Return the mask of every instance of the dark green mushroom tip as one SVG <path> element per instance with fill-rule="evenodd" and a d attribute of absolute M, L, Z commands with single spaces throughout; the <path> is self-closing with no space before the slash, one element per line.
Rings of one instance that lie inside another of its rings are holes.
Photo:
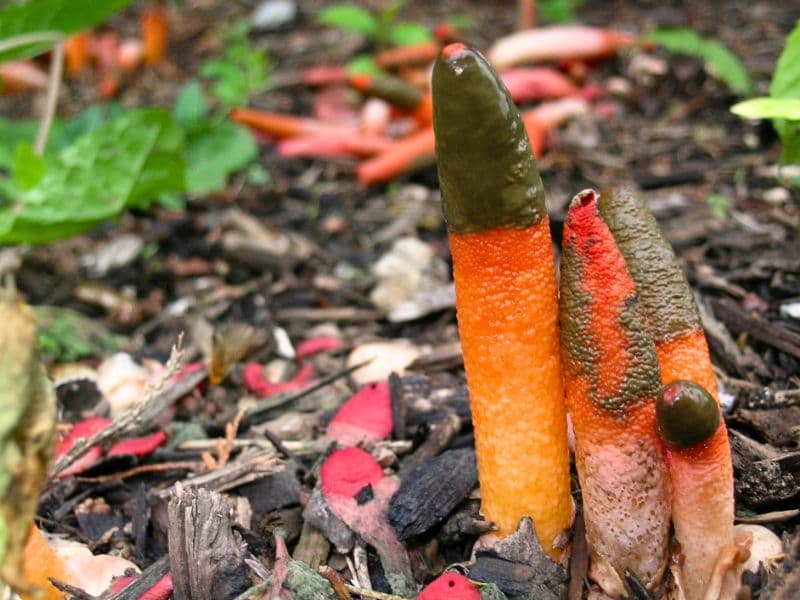
<path fill-rule="evenodd" d="M 720 423 L 720 411 L 716 401 L 704 388 L 690 381 L 677 380 L 662 387 L 656 401 L 656 418 L 658 434 L 668 446 L 680 450 L 694 446 L 708 439 L 717 429 Z"/>
<path fill-rule="evenodd" d="M 481 54 L 463 43 L 452 43 L 442 50 L 434 66 L 432 82 L 434 126 L 439 177 L 443 201 L 443 210 L 449 231 L 459 233 L 486 231 L 498 228 L 523 228 L 539 223 L 546 215 L 542 184 L 520 114 L 499 77 Z"/>

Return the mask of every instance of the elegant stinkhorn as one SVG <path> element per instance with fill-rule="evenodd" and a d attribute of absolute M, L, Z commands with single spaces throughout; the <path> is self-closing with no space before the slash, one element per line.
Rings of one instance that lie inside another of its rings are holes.
<path fill-rule="evenodd" d="M 422 102 L 423 92 L 401 78 L 390 75 L 375 76 L 363 73 L 351 76 L 349 81 L 351 86 L 366 96 L 382 98 L 391 104 L 399 108 L 410 111 L 414 109 Z"/>
<path fill-rule="evenodd" d="M 349 131 L 344 130 L 297 137 L 281 140 L 277 146 L 278 155 L 285 157 L 340 158 L 359 157 L 376 155 L 389 149 L 393 143 L 389 138 L 379 136 L 363 134 L 355 129 Z"/>
<path fill-rule="evenodd" d="M 432 127 L 427 127 L 395 142 L 384 151 L 360 164 L 357 169 L 357 179 L 363 185 L 369 185 L 390 180 L 399 175 L 424 166 L 429 166 L 435 163 L 435 153 L 434 131 Z"/>
<path fill-rule="evenodd" d="M 350 126 L 336 125 L 314 119 L 286 114 L 239 107 L 232 110 L 230 114 L 230 119 L 240 124 L 248 126 L 260 132 L 276 138 L 289 138 L 298 136 L 317 135 L 322 135 L 329 132 L 351 131 Z"/>
<path fill-rule="evenodd" d="M 587 541 L 592 561 L 590 576 L 612 597 L 625 594 L 624 576 L 627 569 L 651 590 L 659 583 L 666 565 L 670 519 L 670 499 L 668 475 L 655 425 L 655 403 L 661 383 L 655 347 L 639 317 L 635 284 L 609 230 L 598 213 L 596 192 L 587 189 L 573 198 L 564 226 L 560 306 L 567 407 L 570 412 L 575 435 L 575 460 L 581 484 Z"/>
<path fill-rule="evenodd" d="M 424 93 L 418 88 L 400 77 L 390 75 L 374 76 L 366 74 L 351 75 L 350 85 L 367 97 L 377 97 L 410 114 L 422 125 L 429 125 L 432 119 L 432 109 L 430 95 Z"/>
<path fill-rule="evenodd" d="M 706 410 L 716 414 L 697 415 L 697 420 L 707 424 L 715 415 L 717 424 L 708 439 L 702 442 L 695 440 L 689 449 L 676 449 L 674 444 L 666 444 L 666 453 L 673 490 L 672 515 L 676 534 L 685 560 L 682 569 L 683 586 L 689 600 L 703 597 L 718 555 L 734 542 L 733 522 L 734 510 L 732 461 L 725 423 L 719 416 L 717 384 L 712 370 L 708 347 L 690 287 L 669 242 L 664 238 L 656 221 L 641 198 L 629 187 L 619 186 L 603 192 L 599 205 L 601 214 L 612 233 L 636 284 L 645 325 L 655 344 L 663 383 L 668 384 L 677 380 L 688 380 L 708 391 L 717 401 L 712 411 L 706 404 Z M 681 421 L 680 428 L 696 426 L 688 418 Z"/>
<path fill-rule="evenodd" d="M 524 515 L 532 517 L 542 546 L 553 556 L 559 556 L 557 541 L 572 520 L 565 415 L 559 345 L 557 289 L 551 240 L 542 184 L 519 113 L 501 81 L 480 53 L 458 42 L 444 47 L 433 70 L 434 123 L 440 182 L 454 270 L 457 314 L 473 419 L 483 514 L 497 525 L 500 535 L 513 534 Z"/>
<path fill-rule="evenodd" d="M 169 23 L 167 9 L 161 3 L 154 3 L 144 9 L 141 19 L 141 33 L 144 50 L 144 62 L 148 65 L 153 65 L 162 61 L 165 57 L 169 38 Z"/>
<path fill-rule="evenodd" d="M 64 54 L 66 71 L 69 76 L 74 77 L 78 75 L 91 60 L 90 46 L 93 40 L 90 32 L 83 32 L 72 36 L 65 42 L 64 49 Z"/>
<path fill-rule="evenodd" d="M 542 99 L 554 99 L 579 95 L 581 90 L 573 81 L 561 72 L 549 67 L 520 67 L 507 70 L 501 73 L 502 80 L 514 101 L 518 103 Z"/>
<path fill-rule="evenodd" d="M 498 39 L 487 52 L 487 57 L 496 69 L 501 69 L 520 64 L 562 59 L 586 59 L 603 58 L 614 54 L 618 49 L 631 46 L 636 43 L 636 38 L 626 34 L 609 30 L 579 25 L 556 25 L 520 31 Z"/>
<path fill-rule="evenodd" d="M 449 23 L 444 22 L 437 25 L 434 29 L 435 40 L 430 40 L 408 45 L 383 50 L 375 55 L 375 62 L 380 68 L 392 70 L 410 66 L 425 66 L 433 62 L 442 46 L 457 39 L 460 34 L 458 29 Z"/>

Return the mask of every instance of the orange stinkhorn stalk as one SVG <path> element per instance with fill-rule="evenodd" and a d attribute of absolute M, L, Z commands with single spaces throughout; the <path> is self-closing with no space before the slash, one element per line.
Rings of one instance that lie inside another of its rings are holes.
<path fill-rule="evenodd" d="M 395 142 L 384 151 L 360 164 L 357 169 L 357 177 L 359 182 L 366 186 L 376 183 L 388 181 L 399 175 L 424 166 L 432 165 L 435 160 L 435 144 L 433 127 L 429 127 L 412 134 Z"/>
<path fill-rule="evenodd" d="M 313 119 L 286 114 L 239 107 L 232 110 L 229 116 L 231 120 L 276 138 L 287 138 L 319 134 L 335 131 L 353 131 L 349 126 L 335 125 Z"/>
<path fill-rule="evenodd" d="M 390 139 L 383 137 L 363 134 L 354 129 L 350 131 L 335 131 L 312 135 L 286 139 L 277 144 L 278 155 L 286 157 L 336 158 L 360 157 L 376 155 L 390 148 L 393 143 Z"/>
<path fill-rule="evenodd" d="M 441 190 L 453 262 L 457 313 L 473 421 L 483 514 L 497 525 L 501 536 L 514 532 L 523 516 L 531 516 L 542 547 L 552 556 L 559 557 L 558 541 L 572 520 L 565 413 L 559 343 L 557 289 L 551 240 L 542 184 L 519 113 L 501 81 L 482 55 L 459 42 L 444 47 L 433 70 L 434 123 Z"/>
<path fill-rule="evenodd" d="M 669 243 L 663 236 L 655 219 L 639 196 L 629 187 L 619 186 L 603 192 L 599 205 L 601 214 L 615 238 L 639 292 L 641 310 L 649 333 L 654 339 L 664 385 L 679 380 L 691 381 L 708 391 L 719 404 L 717 383 L 713 373 L 707 344 L 690 286 Z M 734 542 L 733 520 L 734 516 L 733 474 L 730 448 L 724 419 L 720 419 L 716 406 L 718 425 L 708 439 L 687 449 L 678 449 L 667 443 L 666 451 L 673 491 L 672 509 L 675 532 L 685 559 L 682 569 L 683 586 L 688 600 L 701 599 L 708 586 L 717 557 Z"/>
<path fill-rule="evenodd" d="M 350 85 L 366 96 L 381 98 L 396 107 L 413 115 L 415 119 L 423 125 L 429 125 L 432 121 L 432 102 L 429 94 L 425 94 L 416 87 L 399 77 L 389 75 L 379 76 L 374 76 L 366 74 L 359 74 L 350 77 Z"/>
<path fill-rule="evenodd" d="M 169 29 L 168 13 L 166 8 L 159 3 L 146 7 L 141 17 L 141 31 L 143 47 L 143 56 L 145 64 L 152 65 L 159 63 L 164 59 L 168 45 Z"/>
<path fill-rule="evenodd" d="M 89 32 L 83 32 L 72 36 L 67 40 L 64 46 L 64 54 L 66 71 L 69 76 L 74 77 L 78 75 L 90 61 L 91 57 L 91 52 L 92 34 Z"/>
<path fill-rule="evenodd" d="M 580 25 L 556 25 L 520 31 L 498 39 L 487 52 L 487 57 L 496 69 L 503 69 L 519 64 L 541 62 L 551 60 L 603 58 L 614 54 L 618 49 L 633 46 L 636 42 L 636 37 L 618 32 Z"/>
<path fill-rule="evenodd" d="M 19 60 L 0 64 L 0 92 L 5 93 L 23 92 L 44 89 L 48 83 L 48 74 L 30 60 Z"/>
<path fill-rule="evenodd" d="M 554 99 L 571 96 L 577 96 L 581 90 L 572 80 L 557 70 L 547 67 L 519 67 L 506 70 L 501 73 L 501 77 L 511 96 L 515 102 L 520 103 L 540 99 Z"/>
<path fill-rule="evenodd" d="M 582 492 L 587 541 L 592 560 L 590 575 L 609 595 L 616 597 L 625 594 L 624 575 L 628 569 L 651 590 L 659 584 L 666 565 L 670 519 L 670 496 L 668 475 L 655 425 L 655 403 L 661 383 L 655 347 L 645 330 L 637 310 L 636 288 L 610 232 L 598 213 L 596 191 L 586 189 L 573 199 L 565 222 L 561 276 L 561 300 L 560 309 L 567 403 L 575 434 L 575 457 Z"/>
<path fill-rule="evenodd" d="M 401 46 L 382 51 L 375 56 L 375 61 L 376 65 L 384 69 L 395 69 L 408 66 L 425 65 L 430 64 L 436 57 L 441 46 L 434 39 L 416 44 L 405 46 Z"/>
<path fill-rule="evenodd" d="M 522 120 L 530 140 L 534 155 L 540 157 L 546 144 L 549 132 L 571 118 L 588 114 L 590 109 L 589 105 L 584 99 L 570 97 L 543 103 L 536 107 L 522 113 Z"/>

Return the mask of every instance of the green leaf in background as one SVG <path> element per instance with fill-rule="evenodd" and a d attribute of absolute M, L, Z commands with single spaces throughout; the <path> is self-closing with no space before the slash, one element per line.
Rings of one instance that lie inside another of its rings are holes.
<path fill-rule="evenodd" d="M 132 126 L 157 130 L 157 135 L 140 171 L 126 203 L 126 207 L 147 208 L 153 199 L 164 193 L 183 191 L 185 187 L 184 132 L 175 121 L 170 112 L 164 109 L 153 108 L 140 110 L 126 115 L 129 119 Z"/>
<path fill-rule="evenodd" d="M 777 62 L 770 88 L 770 94 L 773 98 L 786 99 L 800 99 L 800 20 L 799 19 L 793 30 L 787 38 L 786 44 Z M 800 164 L 800 119 L 773 119 L 773 124 L 783 144 L 781 158 L 781 164 Z"/>
<path fill-rule="evenodd" d="M 111 112 L 110 106 L 93 105 L 66 122 L 58 119 L 53 122 L 46 150 L 46 156 L 54 155 L 71 144 L 80 137 L 92 131 L 108 119 Z M 29 143 L 35 139 L 39 126 L 37 121 L 8 120 L 0 118 L 0 168 L 10 169 L 14 168 L 14 154 L 19 143 L 25 142 Z"/>
<path fill-rule="evenodd" d="M 702 38 L 698 33 L 691 29 L 685 28 L 663 28 L 650 33 L 646 38 L 674 53 L 688 55 L 703 59 L 706 67 L 714 76 L 724 82 L 732 89 L 741 93 L 749 93 L 752 87 L 749 77 L 738 57 L 716 40 Z"/>
<path fill-rule="evenodd" d="M 52 157 L 45 159 L 46 172 L 39 182 L 28 191 L 20 192 L 18 202 L 0 205 L 0 243 L 41 243 L 75 235 L 117 215 L 132 202 L 141 207 L 156 194 L 182 188 L 185 180 L 182 157 L 183 148 L 182 133 L 166 109 L 146 109 L 128 113 L 98 127 Z"/>
<path fill-rule="evenodd" d="M 376 64 L 373 56 L 369 54 L 360 54 L 349 60 L 346 66 L 348 74 L 353 75 L 361 74 L 376 75 L 384 74 L 384 71 Z"/>
<path fill-rule="evenodd" d="M 248 36 L 249 23 L 243 19 L 227 29 L 222 35 L 225 45 L 225 53 L 221 58 L 203 63 L 200 68 L 200 74 L 212 80 L 212 92 L 226 109 L 247 103 L 251 95 L 265 89 L 269 81 L 269 72 L 270 64 L 266 54 L 253 46 Z"/>
<path fill-rule="evenodd" d="M 731 204 L 730 199 L 726 196 L 722 194 L 710 194 L 707 199 L 707 204 L 712 215 L 717 219 L 724 220 L 729 216 Z"/>
<path fill-rule="evenodd" d="M 778 59 L 770 87 L 770 95 L 775 98 L 800 98 L 800 21 L 799 19 L 793 30 L 787 38 L 785 46 Z"/>
<path fill-rule="evenodd" d="M 173 113 L 177 122 L 189 132 L 194 132 L 207 126 L 209 116 L 209 112 L 202 88 L 197 81 L 193 80 L 183 86 L 179 92 L 176 100 Z"/>
<path fill-rule="evenodd" d="M 209 128 L 188 136 L 186 146 L 186 190 L 196 194 L 224 189 L 229 175 L 248 166 L 257 157 L 257 146 L 250 132 L 237 124 L 227 121 L 222 121 Z"/>
<path fill-rule="evenodd" d="M 747 119 L 783 119 L 796 120 L 800 121 L 800 100 L 788 98 L 760 97 L 740 102 L 731 107 L 731 112 Z"/>
<path fill-rule="evenodd" d="M 119 351 L 129 342 L 128 338 L 111 332 L 98 320 L 87 317 L 81 313 L 71 309 L 52 306 L 38 306 L 33 308 L 37 323 L 37 338 L 39 350 L 57 363 L 75 361 L 90 357 L 101 357 Z"/>
<path fill-rule="evenodd" d="M 583 0 L 539 0 L 537 7 L 538 13 L 541 19 L 545 23 L 566 23 L 574 20 L 574 11 L 583 4 Z"/>
<path fill-rule="evenodd" d="M 38 123 L 31 121 L 13 121 L 5 119 L 0 119 L 0 156 L 0 168 L 9 169 L 14 168 L 16 147 L 23 143 L 29 143 L 34 140 L 38 129 Z M 58 123 L 54 123 L 51 133 L 57 138 Z"/>
<path fill-rule="evenodd" d="M 44 159 L 37 155 L 33 147 L 29 142 L 24 141 L 17 144 L 14 156 L 13 174 L 16 185 L 23 191 L 27 191 L 36 185 L 44 175 L 46 169 Z"/>
<path fill-rule="evenodd" d="M 39 32 L 59 32 L 68 35 L 90 28 L 102 22 L 111 15 L 130 4 L 132 0 L 29 0 L 19 3 L 8 3 L 0 12 L 0 41 L 20 35 Z M 33 44 L 0 53 L 0 61 L 30 57 L 41 53 L 48 48 L 49 44 Z"/>
<path fill-rule="evenodd" d="M 316 18 L 319 23 L 325 25 L 337 28 L 342 30 L 355 32 L 364 34 L 371 37 L 377 33 L 378 27 L 378 22 L 371 12 L 363 8 L 357 6 L 346 4 L 337 4 L 328 7 L 319 12 Z"/>
<path fill-rule="evenodd" d="M 425 42 L 431 40 L 432 36 L 429 30 L 423 24 L 411 21 L 406 21 L 397 24 L 391 28 L 389 35 L 390 42 L 399 46 L 415 44 Z"/>

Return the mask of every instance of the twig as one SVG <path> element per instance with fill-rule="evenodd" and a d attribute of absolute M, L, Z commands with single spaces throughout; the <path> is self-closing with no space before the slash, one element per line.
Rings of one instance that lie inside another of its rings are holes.
<path fill-rule="evenodd" d="M 43 154 L 54 118 L 63 72 L 65 36 L 59 32 L 36 32 L 16 36 L 0 42 L 0 53 L 17 48 L 39 43 L 55 44 L 51 62 L 45 109 L 40 122 L 34 148 L 39 157 Z"/>
<path fill-rule="evenodd" d="M 198 470 L 203 468 L 203 463 L 199 461 L 176 461 L 168 462 L 140 465 L 127 470 L 96 477 L 77 477 L 78 480 L 85 483 L 102 483 L 121 480 L 144 473 L 180 470 Z"/>
<path fill-rule="evenodd" d="M 370 598 L 376 600 L 408 600 L 406 597 L 395 595 L 362 588 L 349 584 L 345 584 L 345 588 L 352 594 L 356 594 L 366 598 Z"/>
<path fill-rule="evenodd" d="M 65 42 L 61 41 L 56 44 L 53 50 L 50 67 L 50 76 L 48 84 L 46 101 L 43 115 L 39 125 L 34 149 L 39 156 L 43 155 L 55 115 L 63 72 L 64 58 L 64 48 Z"/>
<path fill-rule="evenodd" d="M 180 368 L 182 360 L 182 334 L 173 349 L 160 381 L 154 386 L 148 386 L 144 393 L 144 400 L 112 423 L 106 428 L 89 438 L 80 440 L 63 456 L 54 464 L 50 471 L 49 480 L 54 480 L 59 474 L 87 452 L 91 447 L 103 444 L 125 432 L 133 430 L 146 421 L 145 417 L 152 407 L 165 405 L 164 396 L 175 399 L 181 396 L 174 396 L 175 389 L 184 384 L 191 383 L 193 379 L 190 375 L 170 389 L 162 392 L 163 387 L 167 381 L 177 373 Z M 196 381 L 182 395 L 195 387 Z M 207 374 L 202 373 L 203 378 Z"/>
<path fill-rule="evenodd" d="M 52 578 L 48 578 L 53 587 L 67 594 L 74 600 L 96 600 L 95 596 L 92 595 L 77 587 L 58 580 L 51 577 Z"/>
<path fill-rule="evenodd" d="M 143 593 L 149 589 L 165 575 L 170 570 L 169 555 L 164 555 L 157 561 L 152 564 L 146 569 L 130 584 L 118 592 L 105 599 L 106 600 L 138 600 L 142 597 Z"/>
<path fill-rule="evenodd" d="M 45 32 L 37 32 L 19 35 L 4 40 L 0 40 L 0 53 L 25 46 L 40 43 L 57 43 L 62 42 L 66 39 L 61 32 L 53 31 L 47 31 Z"/>
<path fill-rule="evenodd" d="M 777 523 L 786 521 L 800 515 L 800 509 L 789 509 L 785 510 L 775 511 L 751 516 L 737 515 L 735 520 L 739 523 L 753 524 L 772 523 Z"/>
<path fill-rule="evenodd" d="M 326 386 L 336 380 L 347 375 L 364 366 L 371 361 L 367 361 L 351 366 L 323 378 L 314 384 L 297 392 L 285 394 L 279 394 L 268 399 L 258 402 L 248 410 L 244 420 L 245 423 L 250 424 L 257 423 L 261 421 L 264 414 L 276 408 L 295 401 L 305 396 Z"/>

